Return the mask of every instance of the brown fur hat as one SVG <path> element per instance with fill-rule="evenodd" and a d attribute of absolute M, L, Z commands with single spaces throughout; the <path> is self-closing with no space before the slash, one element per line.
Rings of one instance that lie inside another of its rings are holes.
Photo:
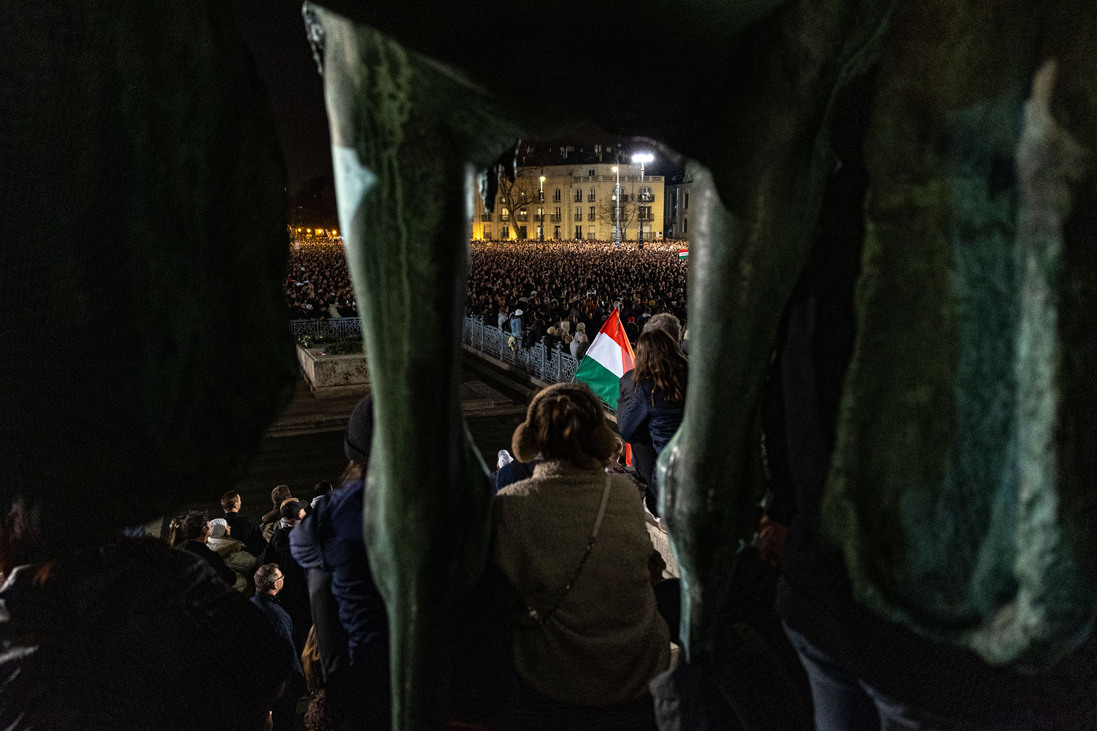
<path fill-rule="evenodd" d="M 601 401 L 585 383 L 573 382 L 552 385 L 537 393 L 530 402 L 525 420 L 516 430 L 512 439 L 512 452 L 520 462 L 531 462 L 540 454 L 546 459 L 563 459 L 582 467 L 600 466 L 613 455 L 616 448 L 616 434 L 608 425 Z"/>

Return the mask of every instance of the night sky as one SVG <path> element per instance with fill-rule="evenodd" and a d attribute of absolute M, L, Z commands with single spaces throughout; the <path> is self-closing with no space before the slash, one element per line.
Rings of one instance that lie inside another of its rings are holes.
<path fill-rule="evenodd" d="M 332 173 L 329 136 L 323 98 L 322 83 L 306 39 L 301 13 L 301 3 L 287 0 L 233 0 L 232 5 L 241 34 L 255 56 L 260 75 L 267 85 L 287 165 L 290 196 L 316 177 L 330 177 Z"/>

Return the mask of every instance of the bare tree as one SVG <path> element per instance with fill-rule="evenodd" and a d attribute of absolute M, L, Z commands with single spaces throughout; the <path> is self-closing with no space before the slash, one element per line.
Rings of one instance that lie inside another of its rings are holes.
<path fill-rule="evenodd" d="M 525 176 L 518 176 L 512 179 L 501 172 L 498 176 L 498 194 L 502 207 L 499 213 L 506 213 L 507 220 L 500 218 L 503 223 L 513 225 L 517 231 L 522 227 L 528 226 L 528 222 L 534 219 L 538 207 L 543 208 L 543 204 L 539 200 L 539 192 L 532 178 Z M 519 216 L 523 208 L 526 212 L 525 221 Z"/>
<path fill-rule="evenodd" d="M 635 201 L 630 200 L 628 194 L 623 194 L 620 203 L 620 227 L 622 240 L 627 240 L 627 233 L 630 226 L 636 219 L 639 209 Z M 616 232 L 618 210 L 617 201 L 611 199 L 602 201 L 597 207 L 596 214 L 599 221 L 614 227 L 612 231 Z"/>

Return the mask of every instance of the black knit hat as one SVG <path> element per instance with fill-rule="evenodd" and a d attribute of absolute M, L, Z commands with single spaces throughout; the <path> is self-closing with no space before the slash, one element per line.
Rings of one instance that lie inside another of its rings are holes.
<path fill-rule="evenodd" d="M 347 459 L 366 466 L 369 460 L 373 428 L 372 400 L 370 396 L 366 396 L 359 401 L 352 413 L 349 420 L 344 441 L 344 452 Z"/>

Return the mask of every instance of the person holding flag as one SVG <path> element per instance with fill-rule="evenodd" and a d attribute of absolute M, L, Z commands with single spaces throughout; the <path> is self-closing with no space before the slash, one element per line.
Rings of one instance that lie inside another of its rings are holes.
<path fill-rule="evenodd" d="M 645 502 L 651 514 L 659 518 L 658 493 L 654 480 L 656 458 L 680 426 L 684 410 L 684 396 L 689 364 L 677 345 L 681 328 L 676 316 L 661 312 L 650 319 L 638 341 L 635 356 L 635 368 L 620 380 L 617 413 L 618 431 L 630 447 L 637 475 L 645 483 Z"/>
<path fill-rule="evenodd" d="M 611 408 L 617 409 L 621 377 L 633 369 L 635 358 L 634 352 L 620 320 L 619 310 L 614 309 L 610 316 L 591 343 L 573 379 L 587 384 L 596 395 Z"/>

